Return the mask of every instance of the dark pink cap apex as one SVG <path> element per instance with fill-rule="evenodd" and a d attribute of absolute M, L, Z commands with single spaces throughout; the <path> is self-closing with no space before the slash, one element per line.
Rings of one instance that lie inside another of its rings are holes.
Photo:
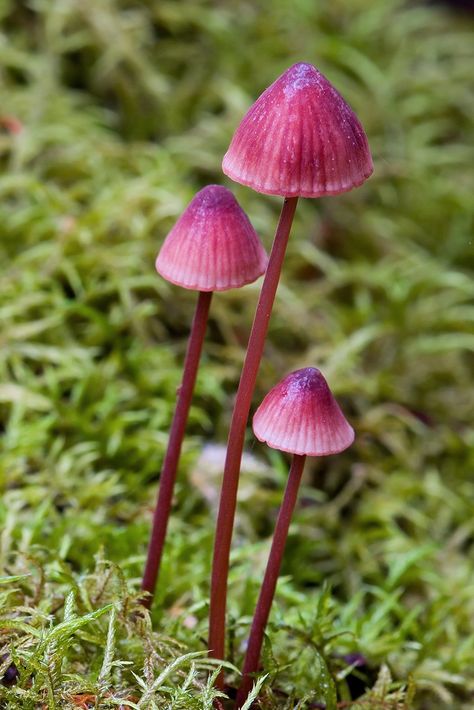
<path fill-rule="evenodd" d="M 156 260 L 156 268 L 159 274 L 169 281 L 185 288 L 202 291 L 221 291 L 245 285 L 254 281 L 265 272 L 268 260 L 267 255 L 247 216 L 228 189 L 217 185 L 209 185 L 197 193 L 166 238 Z"/>
<path fill-rule="evenodd" d="M 294 454 L 314 456 L 322 456 L 338 453 L 346 449 L 353 443 L 354 433 L 333 396 L 325 379 L 317 368 L 304 368 L 289 374 L 268 393 L 253 417 L 253 430 L 259 440 L 267 443 L 270 447 Z"/>
<path fill-rule="evenodd" d="M 222 164 L 224 173 L 234 180 L 259 192 L 290 197 L 315 197 L 342 193 L 362 184 L 373 173 L 373 165 L 365 132 L 355 114 L 329 81 L 312 64 L 298 63 L 289 68 L 262 94 L 248 111 L 235 133 Z"/>

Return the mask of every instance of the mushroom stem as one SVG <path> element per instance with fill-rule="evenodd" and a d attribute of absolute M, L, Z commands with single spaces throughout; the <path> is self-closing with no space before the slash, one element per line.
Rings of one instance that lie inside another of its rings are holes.
<path fill-rule="evenodd" d="M 178 391 L 177 402 L 171 425 L 167 449 L 161 473 L 157 503 L 154 513 L 152 529 L 141 589 L 149 594 L 141 602 L 149 609 L 152 603 L 160 566 L 176 477 L 180 454 L 197 374 L 205 334 L 212 295 L 212 291 L 206 292 L 200 291 L 192 324 L 184 364 L 182 381 Z"/>
<path fill-rule="evenodd" d="M 209 632 L 209 651 L 214 658 L 223 659 L 225 650 L 225 620 L 229 559 L 240 469 L 246 426 L 272 309 L 279 280 L 298 197 L 285 198 L 274 240 L 271 253 L 254 319 L 233 412 L 228 441 L 215 538 L 211 585 Z M 221 689 L 223 685 L 222 672 L 215 683 Z"/>
<path fill-rule="evenodd" d="M 274 596 L 291 520 L 296 502 L 306 457 L 305 455 L 294 455 L 285 492 L 276 525 L 269 557 L 252 624 L 243 669 L 243 679 L 237 694 L 236 705 L 236 710 L 240 709 L 244 703 L 252 687 L 254 674 L 258 671 L 260 655 L 263 642 L 264 634 Z"/>

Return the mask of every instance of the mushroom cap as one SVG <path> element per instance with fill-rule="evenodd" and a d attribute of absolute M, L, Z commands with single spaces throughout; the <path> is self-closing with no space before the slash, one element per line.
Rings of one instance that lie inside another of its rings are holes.
<path fill-rule="evenodd" d="M 353 111 L 327 79 L 312 64 L 298 63 L 289 68 L 252 105 L 237 129 L 222 163 L 223 172 L 235 181 L 248 186 L 259 192 L 290 197 L 314 197 L 339 194 L 362 184 L 373 173 L 373 164 L 365 132 Z"/>
<path fill-rule="evenodd" d="M 354 439 L 354 431 L 345 418 L 325 379 L 317 368 L 304 368 L 291 373 L 270 390 L 253 417 L 253 429 L 257 438 L 271 447 L 294 454 L 314 456 L 324 456 L 341 452 L 350 446 Z"/>
<path fill-rule="evenodd" d="M 219 185 L 209 185 L 198 192 L 191 201 L 166 238 L 156 259 L 155 268 L 162 277 L 179 286 L 199 291 L 225 291 L 232 288 L 238 288 L 254 281 L 266 271 L 268 260 L 267 254 L 249 219 L 229 189 Z"/>
<path fill-rule="evenodd" d="M 219 185 L 209 185 L 198 192 L 178 220 L 167 236 L 156 259 L 156 268 L 159 274 L 172 283 L 189 289 L 203 291 L 221 291 L 243 286 L 254 281 L 265 272 L 269 260 L 262 244 L 247 216 L 229 190 Z"/>
<path fill-rule="evenodd" d="M 220 185 L 209 185 L 197 193 L 191 201 L 166 238 L 156 259 L 156 270 L 166 279 L 179 286 L 199 291 L 225 291 L 232 288 L 238 288 L 252 282 L 264 273 L 268 262 L 267 254 L 250 221 L 230 190 Z"/>

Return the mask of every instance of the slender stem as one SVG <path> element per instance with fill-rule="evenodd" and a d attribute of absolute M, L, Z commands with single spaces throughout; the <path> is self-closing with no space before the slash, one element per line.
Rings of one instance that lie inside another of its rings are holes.
<path fill-rule="evenodd" d="M 258 671 L 260 656 L 265 630 L 274 596 L 292 515 L 295 507 L 306 456 L 294 455 L 292 463 L 282 505 L 278 516 L 269 557 L 250 632 L 243 670 L 243 679 L 237 695 L 236 706 L 237 710 L 243 705 L 252 687 L 253 681 L 252 675 Z"/>
<path fill-rule="evenodd" d="M 241 459 L 247 421 L 272 309 L 298 198 L 285 198 L 282 209 L 250 336 L 231 422 L 227 450 L 216 530 L 211 585 L 209 635 L 209 649 L 211 654 L 218 659 L 223 659 L 225 650 L 225 620 L 229 559 Z M 215 684 L 219 687 L 224 686 L 222 673 Z"/>
<path fill-rule="evenodd" d="M 199 292 L 199 295 L 189 338 L 184 364 L 182 382 L 178 390 L 177 402 L 170 430 L 168 445 L 161 473 L 158 498 L 154 513 L 152 529 L 142 584 L 142 589 L 149 593 L 142 602 L 147 608 L 151 606 L 160 566 L 170 512 L 179 459 L 198 369 L 207 323 L 209 310 L 212 296 L 212 292 Z"/>

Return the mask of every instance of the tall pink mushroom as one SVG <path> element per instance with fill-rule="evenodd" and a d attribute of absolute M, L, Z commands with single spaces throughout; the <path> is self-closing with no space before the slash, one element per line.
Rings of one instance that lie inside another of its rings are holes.
<path fill-rule="evenodd" d="M 159 570 L 170 511 L 179 458 L 198 368 L 207 322 L 212 293 L 240 287 L 252 282 L 265 272 L 268 260 L 266 253 L 248 218 L 230 191 L 222 186 L 209 185 L 197 193 L 166 238 L 156 260 L 156 268 L 159 274 L 172 283 L 185 288 L 200 291 L 185 358 L 182 382 L 178 390 L 177 402 L 171 426 L 168 445 L 161 473 L 158 499 L 154 514 L 152 529 L 142 584 L 142 589 L 149 594 L 142 601 L 150 608 Z"/>
<path fill-rule="evenodd" d="M 250 336 L 231 423 L 216 530 L 211 584 L 209 650 L 216 658 L 224 658 L 225 642 L 225 620 L 229 558 L 241 459 L 247 422 L 269 322 L 298 197 L 317 197 L 335 195 L 361 185 L 372 173 L 373 165 L 365 133 L 355 114 L 327 79 L 312 64 L 298 63 L 289 68 L 264 92 L 249 110 L 238 127 L 223 161 L 223 171 L 231 178 L 260 192 L 285 197 Z M 222 686 L 222 675 L 217 682 Z"/>
<path fill-rule="evenodd" d="M 289 374 L 267 394 L 254 416 L 253 427 L 256 437 L 273 448 L 293 454 L 288 481 L 275 529 L 269 557 L 253 620 L 244 663 L 242 683 L 237 696 L 236 709 L 243 705 L 252 686 L 252 676 L 258 669 L 265 628 L 267 623 L 276 587 L 291 519 L 296 502 L 306 456 L 325 456 L 341 452 L 350 446 L 354 439 L 354 431 L 347 421 L 332 394 L 325 379 L 317 368 L 305 368 Z"/>

